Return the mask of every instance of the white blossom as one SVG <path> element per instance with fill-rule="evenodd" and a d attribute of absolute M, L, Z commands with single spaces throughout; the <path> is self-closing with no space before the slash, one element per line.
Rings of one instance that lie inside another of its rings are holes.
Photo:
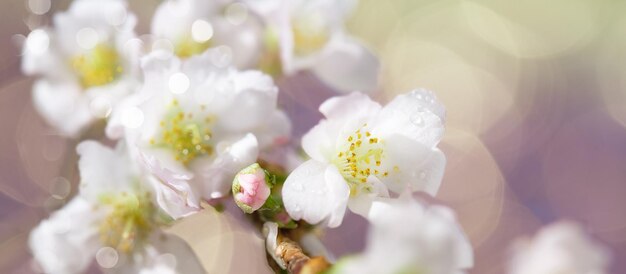
<path fill-rule="evenodd" d="M 372 101 L 365 95 L 356 92 L 343 96 L 329 99 L 320 106 L 320 110 L 326 118 L 302 137 L 302 147 L 311 159 L 296 168 L 287 178 L 282 191 L 284 204 L 289 215 L 296 220 L 301 219 L 313 224 L 325 221 L 329 227 L 335 227 L 341 224 L 347 206 L 357 213 L 367 216 L 372 199 L 378 197 L 389 197 L 388 190 L 398 194 L 407 191 L 423 191 L 432 195 L 436 194 L 442 179 L 445 163 L 445 155 L 436 147 L 444 131 L 444 122 L 445 110 L 430 91 L 416 90 L 409 93 L 398 96 L 384 107 Z"/>
<path fill-rule="evenodd" d="M 572 274 L 604 274 L 608 273 L 608 266 L 610 255 L 606 248 L 589 237 L 579 226 L 574 223 L 568 222 L 559 222 L 542 229 L 533 239 L 520 239 L 513 247 L 513 256 L 510 264 L 508 273 L 513 274 L 524 274 L 528 273 L 539 274 L 559 274 L 563 273 Z"/>
<path fill-rule="evenodd" d="M 93 141 L 85 141 L 78 145 L 77 151 L 80 156 L 79 165 L 81 180 L 79 194 L 64 207 L 39 224 L 30 234 L 29 245 L 36 260 L 46 273 L 83 273 L 95 259 L 101 267 L 111 269 L 118 273 L 136 273 L 146 267 L 151 267 L 158 256 L 166 253 L 184 257 L 189 256 L 188 251 L 181 245 L 171 248 L 176 240 L 159 231 L 156 223 L 157 213 L 150 187 L 132 163 L 123 145 L 113 150 Z"/>
<path fill-rule="evenodd" d="M 214 51 L 210 50 L 201 55 L 191 57 L 183 61 L 167 52 L 155 52 L 145 58 L 142 63 L 145 81 L 141 91 L 126 101 L 112 117 L 106 132 L 112 138 L 126 137 L 135 156 L 158 180 L 157 198 L 162 208 L 175 218 L 192 214 L 200 209 L 200 201 L 221 197 L 229 193 L 234 175 L 240 170 L 256 161 L 260 151 L 283 143 L 284 138 L 289 138 L 290 126 L 287 116 L 276 108 L 278 90 L 274 85 L 271 78 L 257 71 L 238 71 L 232 68 L 222 68 L 215 65 L 212 56 Z M 141 117 L 140 123 L 135 123 L 136 117 Z"/>
<path fill-rule="evenodd" d="M 28 37 L 23 50 L 22 69 L 25 74 L 42 76 L 33 85 L 33 97 L 36 108 L 48 122 L 62 133 L 69 136 L 75 136 L 96 120 L 106 118 L 119 100 L 134 90 L 136 83 L 136 70 L 139 51 L 138 43 L 132 43 L 135 38 L 134 29 L 136 22 L 135 16 L 128 11 L 126 2 L 122 0 L 99 1 L 95 0 L 78 0 L 73 2 L 68 11 L 54 14 L 54 27 L 34 30 Z"/>
<path fill-rule="evenodd" d="M 382 199 L 372 204 L 373 215 L 365 249 L 361 254 L 346 257 L 337 263 L 335 269 L 329 273 L 356 274 L 383 274 L 408 273 L 431 274 L 456 274 L 465 273 L 473 264 L 473 253 L 470 243 L 455 219 L 454 214 L 451 210 L 442 206 L 427 206 L 419 203 L 406 196 L 399 200 Z"/>
<path fill-rule="evenodd" d="M 247 11 L 242 4 L 240 15 L 230 12 L 238 3 L 230 0 L 168 0 L 160 4 L 153 17 L 151 28 L 151 32 L 158 39 L 167 39 L 172 44 L 174 52 L 180 57 L 188 57 L 203 53 L 207 48 L 220 47 L 229 54 L 233 64 L 239 68 L 249 68 L 255 65 L 258 60 L 261 49 L 262 33 L 262 22 L 253 16 L 247 16 Z M 234 15 L 239 17 L 233 19 Z"/>
<path fill-rule="evenodd" d="M 310 70 L 322 80 L 339 91 L 348 92 L 356 90 L 366 92 L 373 91 L 378 85 L 379 62 L 376 56 L 360 42 L 345 32 L 344 22 L 356 4 L 355 0 L 262 0 L 249 0 L 245 2 L 265 20 L 267 26 L 266 35 L 266 55 L 278 55 L 283 74 L 290 75 L 302 70 Z"/>

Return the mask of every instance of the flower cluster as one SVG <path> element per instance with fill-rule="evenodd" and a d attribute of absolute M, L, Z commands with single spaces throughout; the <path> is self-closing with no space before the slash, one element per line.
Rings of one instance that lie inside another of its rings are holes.
<path fill-rule="evenodd" d="M 447 158 L 438 147 L 444 133 L 445 109 L 433 92 L 419 88 L 397 96 L 382 106 L 367 95 L 376 90 L 379 66 L 377 57 L 344 29 L 344 22 L 356 3 L 350 0 L 171 0 L 162 2 L 154 14 L 149 34 L 135 35 L 136 19 L 124 0 L 74 0 L 67 11 L 56 13 L 52 24 L 31 31 L 24 46 L 22 68 L 25 74 L 38 76 L 32 89 L 36 109 L 60 133 L 78 140 L 77 150 L 80 182 L 76 196 L 31 231 L 29 244 L 36 261 L 45 273 L 81 273 L 93 267 L 93 261 L 114 273 L 204 273 L 187 244 L 165 231 L 176 222 L 210 207 L 233 201 L 259 227 L 266 227 L 268 254 L 276 261 L 275 270 L 286 269 L 291 273 L 327 271 L 331 273 L 405 273 L 442 274 L 463 273 L 474 264 L 471 245 L 450 209 L 428 204 L 412 195 L 418 191 L 435 197 L 442 181 Z M 290 119 L 278 101 L 285 88 L 274 83 L 306 70 L 338 93 L 318 106 L 324 118 L 299 139 L 292 136 Z M 329 254 L 315 242 L 314 230 L 341 226 L 347 209 L 366 218 L 372 224 L 364 253 L 339 259 L 333 266 L 324 258 L 310 258 L 288 235 L 306 235 L 296 239 Z M 605 267 L 605 254 L 596 251 L 583 239 L 575 247 L 592 253 L 563 253 L 559 243 L 545 243 L 539 238 L 537 245 L 527 245 L 513 261 L 511 273 L 540 273 L 540 254 L 557 254 L 564 259 L 549 270 L 568 272 L 580 256 L 588 256 L 590 271 Z M 581 231 L 564 228 L 564 241 L 580 237 Z M 85 131 L 100 141 L 85 140 Z"/>

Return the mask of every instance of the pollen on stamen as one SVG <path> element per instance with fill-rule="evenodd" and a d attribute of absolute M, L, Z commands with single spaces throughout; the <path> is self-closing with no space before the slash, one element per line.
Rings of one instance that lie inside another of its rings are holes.
<path fill-rule="evenodd" d="M 175 154 L 175 159 L 182 162 L 183 164 L 187 164 L 197 157 L 204 155 L 209 155 L 213 152 L 213 148 L 210 142 L 212 137 L 211 126 L 212 117 L 208 116 L 201 119 L 194 119 L 194 114 L 181 111 L 176 107 L 161 123 L 162 133 L 162 139 L 151 142 L 151 145 L 164 146 L 174 150 Z"/>

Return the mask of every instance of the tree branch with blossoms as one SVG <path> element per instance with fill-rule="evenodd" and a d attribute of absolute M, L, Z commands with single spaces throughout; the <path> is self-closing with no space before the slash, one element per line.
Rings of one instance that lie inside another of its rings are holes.
<path fill-rule="evenodd" d="M 149 33 L 139 36 L 134 32 L 138 19 L 129 9 L 126 0 L 74 0 L 66 11 L 55 13 L 53 23 L 33 30 L 24 43 L 22 71 L 37 77 L 32 90 L 35 107 L 46 121 L 60 133 L 77 140 L 79 184 L 76 196 L 32 230 L 28 243 L 36 262 L 45 273 L 82 273 L 96 264 L 111 273 L 207 273 L 191 247 L 195 244 L 167 231 L 211 206 L 226 215 L 244 213 L 254 235 L 263 235 L 268 263 L 276 273 L 401 273 L 444 274 L 463 273 L 473 266 L 473 249 L 451 210 L 413 198 L 418 191 L 435 197 L 440 187 L 447 160 L 438 146 L 445 132 L 445 108 L 432 91 L 421 89 L 406 91 L 382 104 L 371 99 L 369 93 L 378 89 L 379 60 L 367 47 L 346 32 L 343 24 L 356 1 L 228 0 L 165 0 L 155 10 Z M 285 77 L 297 82 L 299 72 L 306 72 L 333 89 L 334 95 L 318 106 L 323 118 L 299 139 L 292 132 L 292 124 L 301 122 L 279 105 L 279 99 L 291 88 L 274 84 Z M 314 232 L 342 225 L 347 211 L 363 216 L 370 223 L 364 251 L 334 260 Z M 595 252 L 592 270 L 606 265 L 602 249 L 588 242 L 576 229 L 557 229 Z M 516 259 L 515 264 L 535 266 L 534 256 L 525 254 Z M 192 227 L 191 238 L 206 236 L 202 227 Z M 105 123 L 103 133 L 93 135 L 88 129 Z M 547 253 L 559 253 L 558 247 L 549 246 Z M 545 274 L 530 269 L 522 273 Z M 238 208 L 223 206 L 234 201 Z M 74 159 L 68 158 L 68 165 L 75 165 Z"/>

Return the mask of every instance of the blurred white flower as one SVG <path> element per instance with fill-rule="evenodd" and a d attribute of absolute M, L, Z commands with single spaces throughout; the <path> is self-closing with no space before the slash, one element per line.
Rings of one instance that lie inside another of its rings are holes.
<path fill-rule="evenodd" d="M 344 27 L 344 22 L 356 4 L 355 0 L 247 0 L 246 3 L 265 20 L 267 26 L 265 38 L 265 45 L 266 55 L 262 61 L 269 62 L 260 66 L 277 66 L 271 56 L 277 55 L 283 73 L 287 75 L 293 74 L 301 70 L 311 70 L 323 81 L 338 90 L 343 92 L 358 91 L 369 92 L 376 89 L 378 82 L 379 62 L 376 56 L 361 43 L 346 33 Z M 264 68 L 271 71 L 277 68 Z"/>
<path fill-rule="evenodd" d="M 203 54 L 188 58 L 184 62 L 167 52 L 153 52 L 142 61 L 145 83 L 140 93 L 130 98 L 113 114 L 107 129 L 108 136 L 114 138 L 126 137 L 135 155 L 160 182 L 157 192 L 158 202 L 174 219 L 200 210 L 200 201 L 221 197 L 228 194 L 235 174 L 256 161 L 260 150 L 282 144 L 284 139 L 289 138 L 290 124 L 286 116 L 276 108 L 277 90 L 270 77 L 256 71 L 240 71 L 230 68 L 220 68 L 214 64 L 213 51 L 209 50 Z M 141 122 L 135 123 L 137 116 L 142 116 Z"/>
<path fill-rule="evenodd" d="M 291 217 L 297 220 L 302 219 L 314 224 L 325 220 L 330 227 L 335 227 L 341 224 L 347 205 L 354 212 L 367 216 L 372 200 L 377 197 L 389 197 L 388 190 L 397 193 L 407 191 L 424 191 L 432 195 L 437 192 L 442 178 L 445 165 L 445 155 L 436 147 L 443 134 L 445 110 L 430 91 L 417 90 L 398 96 L 384 107 L 364 95 L 356 92 L 344 96 L 331 98 L 322 104 L 319 108 L 326 118 L 302 137 L 302 148 L 312 158 L 295 169 L 287 178 L 282 191 L 283 199 L 286 209 Z"/>
<path fill-rule="evenodd" d="M 249 68 L 256 64 L 261 50 L 262 30 L 262 22 L 255 17 L 241 17 L 237 20 L 232 20 L 233 15 L 227 11 L 237 2 L 230 0 L 216 0 L 212 1 L 202 0 L 169 0 L 163 2 L 157 9 L 153 18 L 151 29 L 157 39 L 166 39 L 172 43 L 174 53 L 180 57 L 185 58 L 203 53 L 208 48 L 220 46 L 229 49 L 232 53 L 233 64 L 239 68 Z"/>
<path fill-rule="evenodd" d="M 29 245 L 35 258 L 46 273 L 83 273 L 95 258 L 102 268 L 113 268 L 118 272 L 136 273 L 142 268 L 151 266 L 156 258 L 163 252 L 177 254 L 186 251 L 183 247 L 167 248 L 175 239 L 170 239 L 158 230 L 156 221 L 157 211 L 149 185 L 143 184 L 145 181 L 131 162 L 126 150 L 121 144 L 115 151 L 94 141 L 85 141 L 78 145 L 77 151 L 80 156 L 79 165 L 81 180 L 79 194 L 60 210 L 52 214 L 50 218 L 41 222 L 30 234 Z M 184 258 L 190 254 L 181 253 Z"/>
<path fill-rule="evenodd" d="M 473 252 L 470 244 L 450 209 L 440 206 L 425 206 L 407 197 L 396 200 L 386 199 L 376 202 L 371 206 L 375 217 L 371 219 L 371 225 L 368 235 L 366 247 L 363 253 L 352 257 L 347 257 L 339 261 L 329 273 L 353 274 L 386 274 L 405 273 L 428 274 L 457 274 L 464 273 L 473 266 Z"/>
<path fill-rule="evenodd" d="M 529 273 L 538 274 L 559 274 L 563 273 L 572 274 L 604 274 L 608 273 L 608 267 L 610 256 L 608 249 L 591 239 L 579 226 L 574 223 L 566 222 L 559 222 L 542 229 L 532 240 L 528 239 L 519 240 L 513 247 L 513 255 L 509 269 L 509 274 L 525 274 Z"/>
<path fill-rule="evenodd" d="M 35 29 L 28 37 L 23 50 L 22 69 L 25 74 L 43 76 L 35 82 L 33 89 L 33 97 L 36 108 L 49 123 L 67 136 L 75 136 L 96 119 L 106 118 L 119 100 L 134 90 L 139 48 L 136 43 L 128 43 L 135 38 L 134 29 L 136 22 L 135 16 L 127 11 L 127 2 L 120 0 L 101 1 L 93 0 L 78 0 L 73 2 L 68 11 L 56 14 L 54 18 L 54 28 Z"/>

